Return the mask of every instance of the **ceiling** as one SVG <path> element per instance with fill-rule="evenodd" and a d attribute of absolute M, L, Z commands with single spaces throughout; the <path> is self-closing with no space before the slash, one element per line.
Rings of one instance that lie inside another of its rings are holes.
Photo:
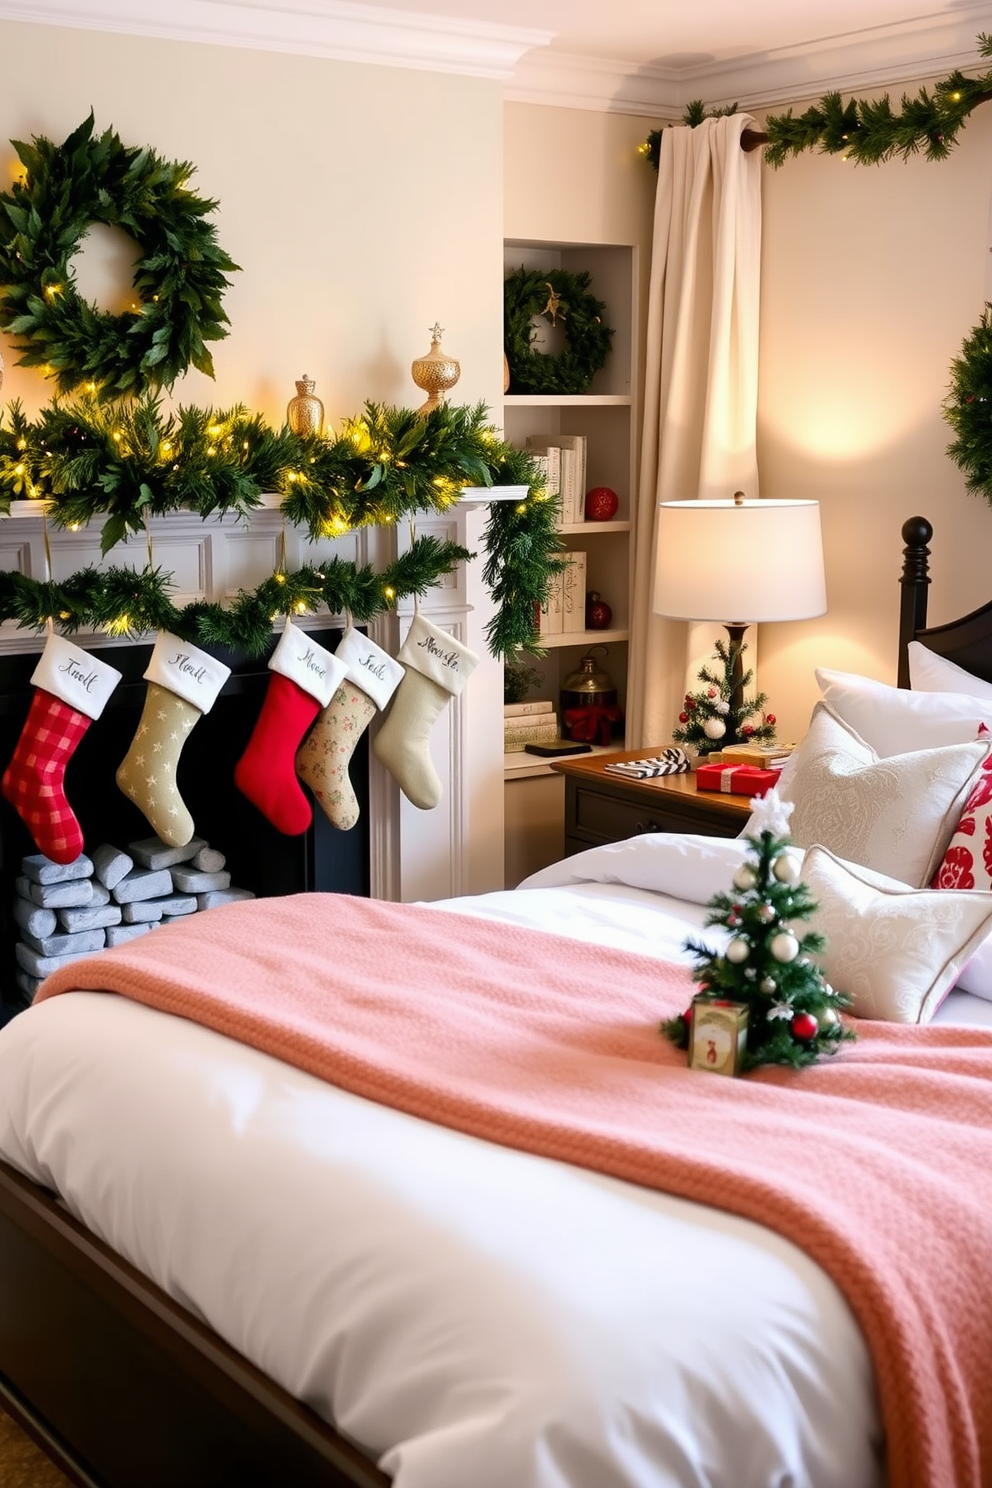
<path fill-rule="evenodd" d="M 690 99 L 755 106 L 818 96 L 828 88 L 862 89 L 945 75 L 955 67 L 985 71 L 975 45 L 978 32 L 992 31 L 992 0 L 671 0 L 0 0 L 0 18 L 312 54 L 500 78 L 510 99 L 651 114 L 678 113 Z"/>

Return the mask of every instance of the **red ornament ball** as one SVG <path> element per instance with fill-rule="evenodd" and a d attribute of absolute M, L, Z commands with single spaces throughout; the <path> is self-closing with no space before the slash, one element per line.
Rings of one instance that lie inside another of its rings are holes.
<path fill-rule="evenodd" d="M 679 715 L 679 720 L 680 724 L 686 724 L 689 720 L 689 715 L 685 712 L 681 712 Z"/>
<path fill-rule="evenodd" d="M 585 608 L 586 629 L 597 630 L 607 629 L 612 621 L 612 609 L 601 597 L 598 591 L 592 590 L 587 593 Z"/>
<path fill-rule="evenodd" d="M 770 713 L 766 715 L 766 722 L 770 725 L 775 725 L 777 721 L 776 715 Z"/>
<path fill-rule="evenodd" d="M 710 687 L 707 691 L 707 696 L 710 698 L 714 698 L 717 696 L 717 692 L 715 688 Z"/>
<path fill-rule="evenodd" d="M 803 1042 L 810 1042 L 816 1037 L 819 1026 L 818 1021 L 815 1016 L 807 1012 L 800 1012 L 793 1018 L 791 1027 L 794 1037 Z"/>
<path fill-rule="evenodd" d="M 619 499 L 616 492 L 610 488 L 603 486 L 592 488 L 585 496 L 585 519 L 592 521 L 610 521 L 616 514 L 619 507 Z"/>
<path fill-rule="evenodd" d="M 740 732 L 743 738 L 747 738 L 754 732 L 754 728 L 751 724 L 746 724 L 741 727 Z"/>

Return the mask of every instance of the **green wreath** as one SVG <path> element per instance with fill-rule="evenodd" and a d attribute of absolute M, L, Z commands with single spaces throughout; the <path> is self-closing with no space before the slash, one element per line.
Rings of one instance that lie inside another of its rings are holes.
<path fill-rule="evenodd" d="M 605 365 L 615 332 L 602 321 L 605 304 L 589 292 L 590 276 L 588 272 L 572 273 L 560 269 L 528 270 L 522 267 L 508 276 L 504 283 L 505 350 L 510 373 L 509 393 L 562 394 L 586 393 L 595 374 Z M 533 317 L 542 315 L 551 326 L 562 326 L 567 348 L 558 355 L 545 354 L 533 348 Z"/>
<path fill-rule="evenodd" d="M 980 320 L 963 343 L 960 354 L 952 362 L 950 387 L 944 403 L 944 417 L 956 436 L 946 452 L 964 473 L 968 490 L 992 504 L 992 372 L 992 304 L 986 304 Z"/>
<path fill-rule="evenodd" d="M 30 145 L 13 141 L 27 177 L 0 196 L 0 329 L 15 337 L 21 365 L 43 367 L 62 395 L 85 387 L 99 398 L 133 396 L 158 387 L 170 387 L 191 365 L 212 377 L 214 364 L 206 344 L 228 334 L 220 297 L 229 283 L 226 274 L 239 268 L 216 243 L 214 227 L 204 219 L 217 205 L 190 192 L 185 185 L 194 168 L 187 162 L 165 162 L 148 148 L 125 147 L 112 129 L 93 137 L 93 113 L 59 146 L 40 136 Z M 135 240 L 142 252 L 132 279 L 140 305 L 121 315 L 102 314 L 78 293 L 71 267 L 72 258 L 93 221 L 121 228 Z"/>

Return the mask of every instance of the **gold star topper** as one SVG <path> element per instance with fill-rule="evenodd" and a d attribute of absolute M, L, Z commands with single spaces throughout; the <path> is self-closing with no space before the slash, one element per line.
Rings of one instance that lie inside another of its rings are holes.
<path fill-rule="evenodd" d="M 567 309 L 564 305 L 561 297 L 555 291 L 551 283 L 546 281 L 545 286 L 548 290 L 548 299 L 546 304 L 539 313 L 548 316 L 553 327 L 556 323 L 559 313 L 564 319 L 567 313 Z"/>

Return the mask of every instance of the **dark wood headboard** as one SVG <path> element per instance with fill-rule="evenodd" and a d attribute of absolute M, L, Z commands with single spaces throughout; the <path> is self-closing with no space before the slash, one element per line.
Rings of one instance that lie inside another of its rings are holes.
<path fill-rule="evenodd" d="M 934 532 L 931 525 L 924 517 L 912 517 L 903 524 L 901 531 L 905 546 L 902 572 L 900 580 L 901 592 L 897 681 L 900 687 L 910 687 L 907 644 L 916 638 L 931 650 L 962 667 L 976 677 L 992 683 L 992 601 L 960 618 L 936 627 L 927 627 L 930 541 Z"/>

